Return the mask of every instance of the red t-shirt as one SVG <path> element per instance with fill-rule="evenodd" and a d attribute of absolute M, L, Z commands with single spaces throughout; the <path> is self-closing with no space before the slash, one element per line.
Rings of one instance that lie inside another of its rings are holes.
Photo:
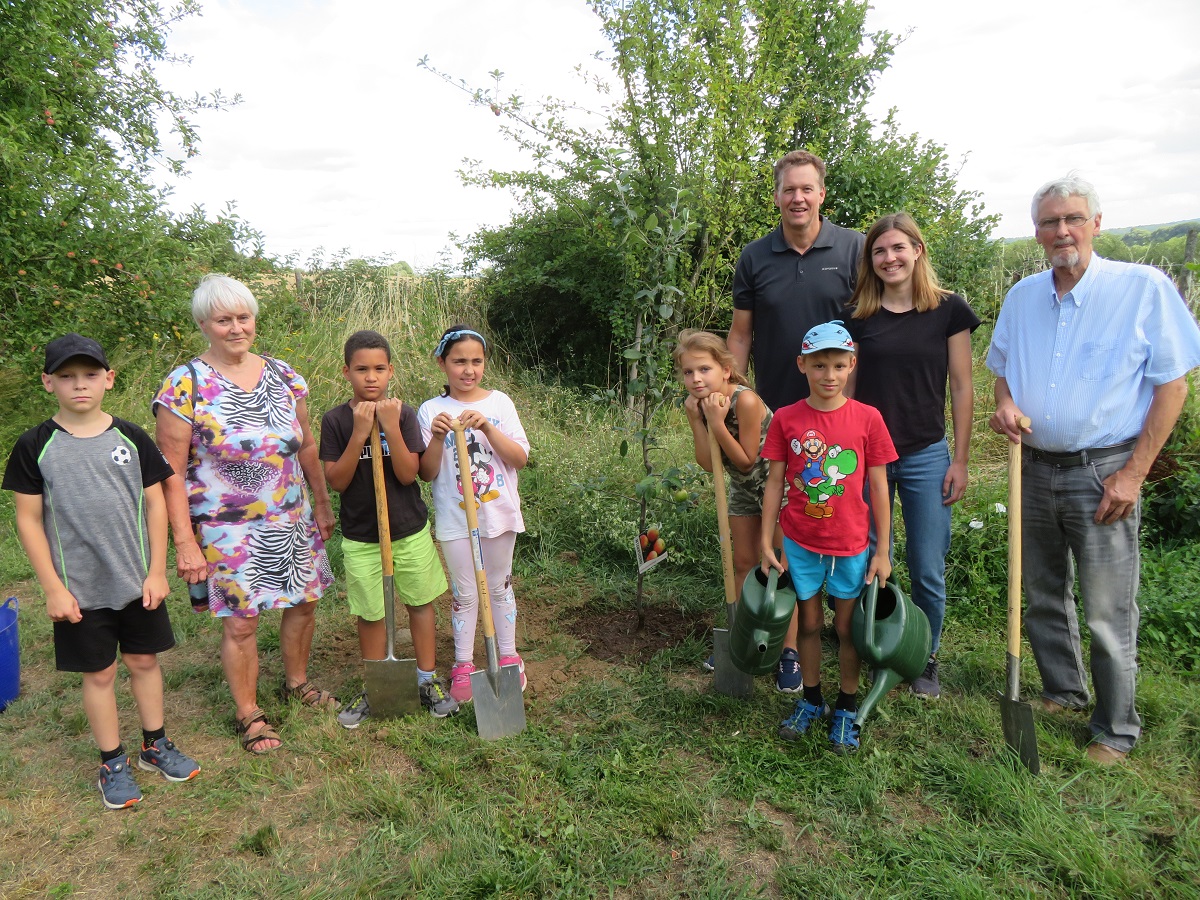
<path fill-rule="evenodd" d="M 868 468 L 889 463 L 899 458 L 879 411 L 849 398 L 844 405 L 833 411 L 816 410 L 805 399 L 775 412 L 760 455 L 769 460 L 786 462 L 786 482 L 789 488 L 788 502 L 781 515 L 782 530 L 788 538 L 810 551 L 823 555 L 852 556 L 861 553 L 869 545 L 869 508 L 863 494 Z"/>

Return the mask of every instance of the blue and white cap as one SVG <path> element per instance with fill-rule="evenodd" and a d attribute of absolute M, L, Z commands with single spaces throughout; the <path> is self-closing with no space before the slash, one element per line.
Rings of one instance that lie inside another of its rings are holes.
<path fill-rule="evenodd" d="M 816 326 L 807 332 L 802 343 L 801 354 L 805 355 L 824 350 L 840 350 L 855 352 L 856 347 L 849 333 L 843 325 L 842 320 L 834 320 Z"/>

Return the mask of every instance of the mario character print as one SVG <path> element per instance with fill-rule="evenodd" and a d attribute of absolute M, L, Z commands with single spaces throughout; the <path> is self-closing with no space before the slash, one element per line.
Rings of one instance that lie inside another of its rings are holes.
<path fill-rule="evenodd" d="M 858 456 L 855 451 L 835 445 L 827 445 L 824 435 L 818 430 L 810 429 L 799 439 L 792 439 L 791 450 L 804 461 L 801 470 L 794 480 L 794 485 L 806 494 L 805 514 L 814 518 L 828 518 L 835 516 L 835 508 L 829 501 L 844 494 L 845 487 L 841 482 L 858 469 Z"/>

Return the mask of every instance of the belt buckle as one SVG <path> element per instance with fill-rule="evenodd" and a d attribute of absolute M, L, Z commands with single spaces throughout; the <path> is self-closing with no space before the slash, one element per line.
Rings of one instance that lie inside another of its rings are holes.
<path fill-rule="evenodd" d="M 1088 452 L 1086 449 L 1080 450 L 1079 457 L 1080 460 L 1079 465 L 1080 467 L 1084 467 L 1088 466 L 1090 460 Z"/>

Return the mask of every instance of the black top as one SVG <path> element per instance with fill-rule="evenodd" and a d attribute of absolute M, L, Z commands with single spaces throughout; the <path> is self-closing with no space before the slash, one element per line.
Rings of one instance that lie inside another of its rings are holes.
<path fill-rule="evenodd" d="M 974 331 L 981 322 L 963 298 L 951 293 L 934 309 L 921 313 L 914 311 L 895 313 L 883 309 L 866 319 L 846 319 L 846 325 L 857 345 L 858 359 L 854 398 L 880 410 L 898 453 L 902 457 L 923 449 L 941 440 L 945 435 L 949 337 L 965 330 Z"/>
<path fill-rule="evenodd" d="M 805 334 L 813 327 L 829 320 L 849 318 L 845 305 L 852 296 L 865 237 L 861 233 L 837 226 L 823 217 L 815 244 L 803 255 L 788 246 L 780 224 L 773 232 L 745 246 L 739 258 L 733 281 L 733 307 L 753 313 L 752 350 L 756 391 L 773 411 L 808 396 L 808 383 L 795 364 Z"/>
<path fill-rule="evenodd" d="M 341 492 L 340 521 L 344 538 L 365 543 L 379 543 L 379 538 L 372 468 L 371 446 L 369 441 L 364 444 L 355 473 L 346 489 Z M 423 500 L 417 482 L 402 486 L 392 467 L 387 437 L 381 433 L 381 446 L 385 458 L 383 466 L 391 539 L 398 540 L 418 533 L 428 521 L 428 510 Z M 348 402 L 329 410 L 322 418 L 319 455 L 321 460 L 335 462 L 341 457 L 353 432 L 353 411 Z M 425 451 L 415 410 L 407 404 L 402 404 L 400 423 L 401 432 L 407 450 L 419 454 Z"/>

